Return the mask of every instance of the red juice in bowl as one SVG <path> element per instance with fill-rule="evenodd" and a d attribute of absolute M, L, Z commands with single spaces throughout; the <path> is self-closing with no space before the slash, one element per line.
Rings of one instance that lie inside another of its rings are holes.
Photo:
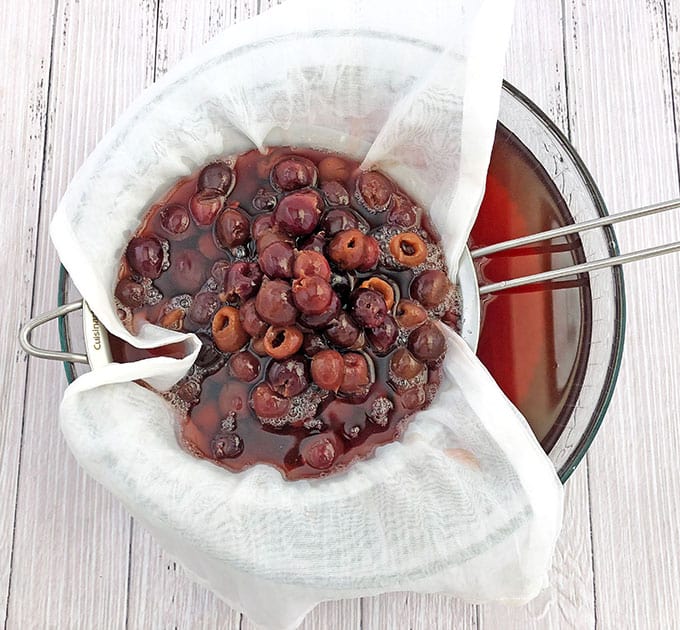
<path fill-rule="evenodd" d="M 582 385 L 591 337 L 591 293 L 587 275 L 583 274 L 573 278 L 512 289 L 482 297 L 482 316 L 478 355 L 504 392 L 525 417 L 546 451 L 553 445 L 569 417 Z M 499 124 L 490 163 L 485 195 L 469 241 L 472 249 L 574 223 L 567 206 L 546 171 L 508 130 Z M 578 235 L 573 235 L 479 258 L 476 263 L 480 285 L 586 262 Z"/>

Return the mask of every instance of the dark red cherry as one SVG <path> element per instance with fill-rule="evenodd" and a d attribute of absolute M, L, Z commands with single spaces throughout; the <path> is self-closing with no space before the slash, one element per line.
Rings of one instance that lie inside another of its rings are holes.
<path fill-rule="evenodd" d="M 379 326 L 366 329 L 367 337 L 377 355 L 385 355 L 393 349 L 399 332 L 399 328 L 394 318 L 388 313 L 383 322 Z"/>
<path fill-rule="evenodd" d="M 322 329 L 329 325 L 340 313 L 342 306 L 340 299 L 337 294 L 333 292 L 329 306 L 321 313 L 316 315 L 303 313 L 300 316 L 300 322 L 305 326 L 313 330 Z"/>
<path fill-rule="evenodd" d="M 250 239 L 250 223 L 248 218 L 241 212 L 234 208 L 228 208 L 219 214 L 215 222 L 215 235 L 217 240 L 222 247 L 229 249 L 243 245 Z"/>
<path fill-rule="evenodd" d="M 260 362 L 250 351 L 242 351 L 232 355 L 229 360 L 228 367 L 230 374 L 236 378 L 244 382 L 252 382 L 257 378 L 260 372 Z"/>
<path fill-rule="evenodd" d="M 378 264 L 380 253 L 380 247 L 377 240 L 373 237 L 367 234 L 364 241 L 364 250 L 362 263 L 359 265 L 358 270 L 364 272 L 372 269 Z"/>
<path fill-rule="evenodd" d="M 403 228 L 412 228 L 418 226 L 419 213 L 417 209 L 410 201 L 400 194 L 393 194 L 392 200 L 392 204 L 387 216 L 387 222 Z"/>
<path fill-rule="evenodd" d="M 369 289 L 363 288 L 359 288 L 351 295 L 351 313 L 356 322 L 362 326 L 372 328 L 380 326 L 383 322 L 387 314 L 387 309 L 384 297 L 379 292 Z"/>
<path fill-rule="evenodd" d="M 273 225 L 274 218 L 272 213 L 267 213 L 258 216 L 253 220 L 251 225 L 252 239 L 258 240 L 261 235 L 267 230 L 271 229 Z"/>
<path fill-rule="evenodd" d="M 347 206 L 349 203 L 349 193 L 343 185 L 337 181 L 327 181 L 322 184 L 321 189 L 329 205 L 334 206 Z"/>
<path fill-rule="evenodd" d="M 451 282 L 446 274 L 440 270 L 429 270 L 423 272 L 412 281 L 410 289 L 410 294 L 413 299 L 417 300 L 427 308 L 432 308 L 438 306 L 444 301 L 452 287 Z"/>
<path fill-rule="evenodd" d="M 191 197 L 189 206 L 195 222 L 200 226 L 206 226 L 212 224 L 220 210 L 222 209 L 224 201 L 224 196 L 219 190 L 211 189 L 206 189 L 198 192 Z"/>
<path fill-rule="evenodd" d="M 252 338 L 260 338 L 264 336 L 269 327 L 268 323 L 261 319 L 257 312 L 255 304 L 255 298 L 251 298 L 244 303 L 239 310 L 239 317 L 243 328 Z"/>
<path fill-rule="evenodd" d="M 312 357 L 322 350 L 328 349 L 328 345 L 320 335 L 312 333 L 309 333 L 304 335 L 302 350 L 308 357 Z"/>
<path fill-rule="evenodd" d="M 427 363 L 433 363 L 438 361 L 444 356 L 446 349 L 446 341 L 443 334 L 437 325 L 432 321 L 428 321 L 422 325 L 410 334 L 408 342 L 408 346 L 410 350 L 416 358 Z"/>
<path fill-rule="evenodd" d="M 401 402 L 405 409 L 410 410 L 414 410 L 422 408 L 426 402 L 426 395 L 424 387 L 421 385 L 417 385 L 401 392 Z"/>
<path fill-rule="evenodd" d="M 295 322 L 297 315 L 297 310 L 294 304 L 292 292 L 290 285 L 286 282 L 282 280 L 269 280 L 265 279 L 256 297 L 255 305 L 257 313 L 265 321 L 274 326 L 281 327 L 292 326 Z"/>
<path fill-rule="evenodd" d="M 366 357 L 360 353 L 350 352 L 343 355 L 344 367 L 344 373 L 340 391 L 349 394 L 355 394 L 365 390 L 371 381 L 369 366 Z"/>
<path fill-rule="evenodd" d="M 284 242 L 293 245 L 294 241 L 294 238 L 280 230 L 277 225 L 272 228 L 268 229 L 261 232 L 256 240 L 256 247 L 258 252 L 262 252 L 273 243 L 280 242 Z"/>
<path fill-rule="evenodd" d="M 343 356 L 335 350 L 327 349 L 323 349 L 313 355 L 311 363 L 311 376 L 315 384 L 322 389 L 337 392 L 343 382 L 345 369 Z"/>
<path fill-rule="evenodd" d="M 293 265 L 295 258 L 295 254 L 293 248 L 289 243 L 278 241 L 267 246 L 264 250 L 259 253 L 258 258 L 259 265 L 263 272 L 270 278 L 274 279 L 278 278 L 280 279 L 291 278 L 293 274 Z"/>
<path fill-rule="evenodd" d="M 123 305 L 133 309 L 141 307 L 145 302 L 145 291 L 142 285 L 128 278 L 123 278 L 118 283 L 116 287 L 115 294 L 116 297 Z"/>
<path fill-rule="evenodd" d="M 349 348 L 354 346 L 357 342 L 361 333 L 360 329 L 354 321 L 342 310 L 337 318 L 330 323 L 325 331 L 326 336 L 332 344 L 342 348 Z"/>
<path fill-rule="evenodd" d="M 298 253 L 295 258 L 293 274 L 296 278 L 301 278 L 311 276 L 317 276 L 328 282 L 331 276 L 331 270 L 327 260 L 321 253 L 313 251 L 306 250 Z"/>
<path fill-rule="evenodd" d="M 314 231 L 318 223 L 323 203 L 318 194 L 310 190 L 290 193 L 281 200 L 274 214 L 275 222 L 281 230 L 292 236 L 299 236 L 309 234 Z"/>
<path fill-rule="evenodd" d="M 361 200 L 368 209 L 374 212 L 380 212 L 384 211 L 389 203 L 394 187 L 391 181 L 384 175 L 376 171 L 365 171 L 360 174 L 357 183 L 357 191 Z"/>
<path fill-rule="evenodd" d="M 400 380 L 410 381 L 420 376 L 425 369 L 425 365 L 414 357 L 408 349 L 401 347 L 391 356 L 389 370 L 391 375 Z"/>
<path fill-rule="evenodd" d="M 290 401 L 273 390 L 269 384 L 265 383 L 260 383 L 253 391 L 251 400 L 253 409 L 256 415 L 264 419 L 268 419 L 279 418 L 287 414 L 290 407 Z"/>
<path fill-rule="evenodd" d="M 211 188 L 218 190 L 226 195 L 230 193 L 234 183 L 234 173 L 229 165 L 224 162 L 214 162 L 203 168 L 198 178 L 198 190 L 204 190 L 207 188 Z"/>
<path fill-rule="evenodd" d="M 245 301 L 256 293 L 262 281 L 263 276 L 259 267 L 256 263 L 246 262 L 237 262 L 232 265 L 229 270 L 225 282 L 224 287 L 227 297 L 230 301 L 235 300 Z"/>
<path fill-rule="evenodd" d="M 271 179 L 272 186 L 283 191 L 290 191 L 315 185 L 317 178 L 317 170 L 314 164 L 308 159 L 298 156 L 289 156 L 279 161 L 272 170 Z"/>
<path fill-rule="evenodd" d="M 217 460 L 230 459 L 238 457 L 243 451 L 243 441 L 239 435 L 235 433 L 225 433 L 216 435 L 211 442 L 211 450 L 213 458 Z"/>
<path fill-rule="evenodd" d="M 292 287 L 294 303 L 301 312 L 306 315 L 319 315 L 327 311 L 330 306 L 334 293 L 329 283 L 318 276 L 306 276 L 294 280 Z"/>
<path fill-rule="evenodd" d="M 180 240 L 184 237 L 191 223 L 190 213 L 187 207 L 174 203 L 162 207 L 159 213 L 160 225 L 165 232 L 171 239 Z"/>
<path fill-rule="evenodd" d="M 309 383 L 307 373 L 306 362 L 299 358 L 291 357 L 281 361 L 272 361 L 269 366 L 267 376 L 267 381 L 275 392 L 287 398 L 290 398 L 303 392 L 307 387 Z"/>
<path fill-rule="evenodd" d="M 126 256 L 131 268 L 140 275 L 152 279 L 157 279 L 161 274 L 164 261 L 164 253 L 161 241 L 155 237 L 135 237 L 129 243 L 126 250 Z"/>
<path fill-rule="evenodd" d="M 188 312 L 189 317 L 197 324 L 207 324 L 218 309 L 220 305 L 219 299 L 216 293 L 204 291 L 197 294 L 194 298 Z"/>
<path fill-rule="evenodd" d="M 305 238 L 298 246 L 300 250 L 308 251 L 312 251 L 323 254 L 326 243 L 325 233 L 322 231 L 313 233 Z"/>
<path fill-rule="evenodd" d="M 321 222 L 321 227 L 330 238 L 340 232 L 352 229 L 357 229 L 360 225 L 358 217 L 353 211 L 348 208 L 336 208 L 328 211 Z"/>
<path fill-rule="evenodd" d="M 327 470 L 332 466 L 337 456 L 336 448 L 332 434 L 319 434 L 304 439 L 300 445 L 300 453 L 303 459 L 309 466 L 318 470 Z"/>
<path fill-rule="evenodd" d="M 220 161 L 216 161 L 204 167 L 200 173 L 198 180 L 198 190 L 211 189 L 215 189 L 225 194 L 229 194 L 233 188 L 234 180 L 234 175 L 230 166 L 224 162 Z"/>

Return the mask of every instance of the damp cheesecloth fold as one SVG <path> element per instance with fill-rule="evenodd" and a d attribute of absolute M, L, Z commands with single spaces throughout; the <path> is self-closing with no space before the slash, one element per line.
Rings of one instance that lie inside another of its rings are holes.
<path fill-rule="evenodd" d="M 193 576 L 232 606 L 266 628 L 291 629 L 320 601 L 402 590 L 450 593 L 472 602 L 527 601 L 544 586 L 562 517 L 562 489 L 553 468 L 524 421 L 464 342 L 450 331 L 442 385 L 431 408 L 418 413 L 400 441 L 379 448 L 375 456 L 329 478 L 290 482 L 270 466 L 258 465 L 236 475 L 188 453 L 178 443 L 176 413 L 161 396 L 133 382 L 140 378 L 161 391 L 185 375 L 198 353 L 197 338 L 148 325 L 133 337 L 118 320 L 113 296 L 121 255 L 152 201 L 212 158 L 278 145 L 309 146 L 347 154 L 387 173 L 429 212 L 441 235 L 452 278 L 481 200 L 497 117 L 504 54 L 513 6 L 505 0 L 336 0 L 291 0 L 269 12 L 223 32 L 144 93 L 109 132 L 73 179 L 53 220 L 50 231 L 61 260 L 89 305 L 109 332 L 140 348 L 182 341 L 187 352 L 183 359 L 161 357 L 97 368 L 77 379 L 66 391 L 60 410 L 62 432 L 79 463 L 125 504 L 130 511 Z"/>

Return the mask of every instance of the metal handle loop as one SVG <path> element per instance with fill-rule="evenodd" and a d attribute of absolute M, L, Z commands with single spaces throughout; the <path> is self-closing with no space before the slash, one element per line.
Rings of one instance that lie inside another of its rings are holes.
<path fill-rule="evenodd" d="M 88 363 L 88 357 L 84 354 L 75 353 L 42 349 L 37 347 L 31 343 L 31 333 L 37 328 L 53 320 L 83 308 L 83 299 L 77 301 L 65 304 L 51 311 L 44 313 L 29 320 L 22 328 L 19 335 L 20 344 L 24 351 L 30 355 L 39 358 L 78 363 Z"/>

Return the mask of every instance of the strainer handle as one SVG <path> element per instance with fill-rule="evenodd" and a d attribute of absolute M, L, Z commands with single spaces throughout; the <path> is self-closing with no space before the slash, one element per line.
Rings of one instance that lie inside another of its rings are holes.
<path fill-rule="evenodd" d="M 83 299 L 63 305 L 55 309 L 35 317 L 28 321 L 21 329 L 19 336 L 20 344 L 24 351 L 30 355 L 36 357 L 46 359 L 56 360 L 64 362 L 83 363 L 88 363 L 88 357 L 84 354 L 50 350 L 39 348 L 31 343 L 31 333 L 37 328 L 51 321 L 83 308 Z"/>

